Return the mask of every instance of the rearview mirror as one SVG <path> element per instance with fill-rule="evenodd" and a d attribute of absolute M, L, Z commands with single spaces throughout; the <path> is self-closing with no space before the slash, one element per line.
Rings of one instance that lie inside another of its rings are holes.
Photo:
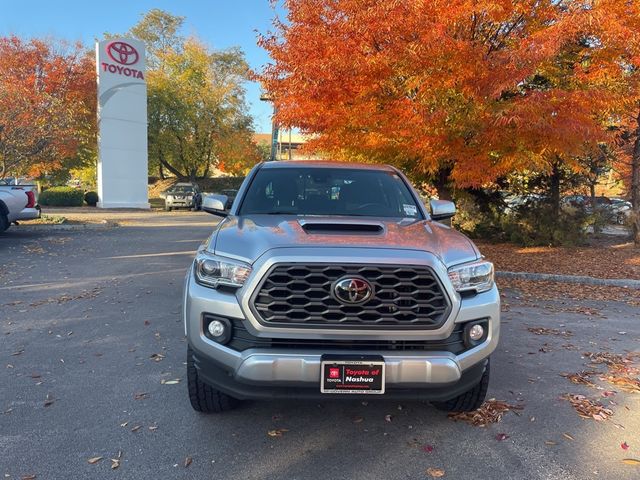
<path fill-rule="evenodd" d="M 442 200 L 430 200 L 431 218 L 434 220 L 438 221 L 450 218 L 454 216 L 456 212 L 456 208 L 454 203 L 450 201 Z"/>
<path fill-rule="evenodd" d="M 225 206 L 227 202 L 228 198 L 226 195 L 205 195 L 202 201 L 202 210 L 208 213 L 219 216 L 225 217 L 229 214 L 225 210 Z"/>

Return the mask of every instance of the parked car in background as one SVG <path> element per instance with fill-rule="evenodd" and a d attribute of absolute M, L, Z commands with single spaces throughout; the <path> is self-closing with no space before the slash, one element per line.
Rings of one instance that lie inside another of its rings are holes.
<path fill-rule="evenodd" d="M 230 209 L 237 195 L 238 191 L 239 190 L 233 189 L 224 189 L 226 190 L 222 190 L 221 194 L 227 196 L 227 201 L 225 207 L 228 211 Z"/>
<path fill-rule="evenodd" d="M 202 202 L 202 195 L 199 186 L 195 183 L 185 182 L 183 183 L 177 183 L 165 192 L 165 210 L 170 211 L 175 208 L 189 208 L 193 210 L 199 210 Z"/>
<path fill-rule="evenodd" d="M 36 197 L 37 189 L 36 185 L 19 185 L 11 184 L 7 179 L 0 181 L 0 233 L 8 229 L 11 224 L 20 220 L 26 220 L 35 219 L 40 217 L 40 209 L 37 203 Z"/>
<path fill-rule="evenodd" d="M 632 203 L 622 198 L 616 197 L 610 198 L 611 203 L 611 207 L 615 215 L 616 223 L 621 224 L 625 224 L 631 215 L 632 213 Z"/>
<path fill-rule="evenodd" d="M 593 199 L 589 196 L 585 195 L 570 195 L 562 199 L 562 203 L 563 207 L 576 209 L 590 215 L 598 212 L 607 221 L 611 223 L 625 224 L 628 218 L 631 214 L 631 203 L 621 198 L 617 197 L 610 198 L 605 196 L 598 196 Z"/>

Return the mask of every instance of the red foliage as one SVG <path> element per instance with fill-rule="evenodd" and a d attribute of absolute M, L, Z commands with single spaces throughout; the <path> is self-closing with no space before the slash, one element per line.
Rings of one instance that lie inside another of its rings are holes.
<path fill-rule="evenodd" d="M 59 42 L 35 39 L 26 42 L 15 36 L 0 37 L 0 124 L 2 128 L 0 135 L 0 176 L 8 174 L 24 174 L 37 175 L 55 170 L 60 167 L 64 159 L 75 155 L 80 144 L 85 136 L 95 134 L 96 91 L 95 68 L 92 56 L 79 43 L 72 46 Z"/>

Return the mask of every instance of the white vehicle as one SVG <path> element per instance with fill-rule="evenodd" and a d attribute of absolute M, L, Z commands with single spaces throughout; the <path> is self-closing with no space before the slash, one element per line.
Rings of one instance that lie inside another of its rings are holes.
<path fill-rule="evenodd" d="M 37 190 L 35 185 L 12 185 L 4 182 L 0 184 L 0 234 L 8 229 L 11 224 L 20 220 L 26 220 L 35 219 L 40 217 L 40 210 L 36 202 L 36 192 Z"/>

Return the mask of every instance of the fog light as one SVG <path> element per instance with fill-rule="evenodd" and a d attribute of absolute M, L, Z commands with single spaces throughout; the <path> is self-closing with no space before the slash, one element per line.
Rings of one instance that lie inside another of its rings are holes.
<path fill-rule="evenodd" d="M 203 324 L 205 336 L 210 339 L 220 344 L 226 344 L 232 340 L 232 324 L 229 319 L 223 317 L 219 317 L 208 314 L 203 315 Z"/>
<path fill-rule="evenodd" d="M 475 321 L 467 323 L 464 327 L 463 334 L 463 342 L 467 348 L 472 348 L 480 344 L 486 340 L 488 336 L 487 322 L 485 319 L 480 321 Z"/>
<path fill-rule="evenodd" d="M 225 332 L 225 326 L 221 321 L 217 320 L 213 320 L 209 323 L 208 327 L 208 331 L 212 337 L 217 338 L 224 336 Z"/>
<path fill-rule="evenodd" d="M 470 339 L 474 341 L 477 341 L 481 339 L 484 335 L 484 329 L 481 324 L 476 324 L 471 327 L 468 334 Z"/>

